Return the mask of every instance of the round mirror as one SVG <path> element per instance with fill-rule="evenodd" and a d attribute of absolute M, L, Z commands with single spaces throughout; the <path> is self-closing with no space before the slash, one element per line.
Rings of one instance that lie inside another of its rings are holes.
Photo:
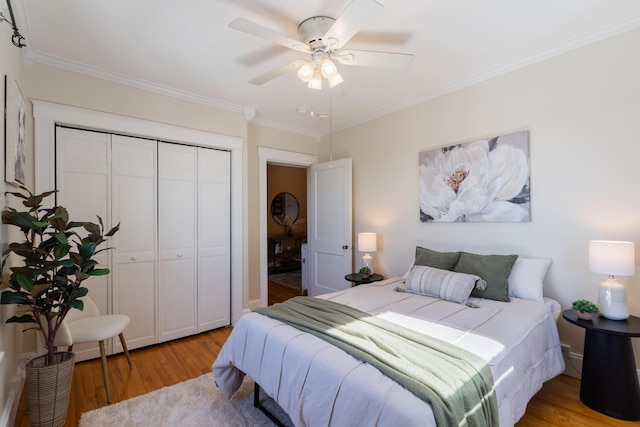
<path fill-rule="evenodd" d="M 295 196 L 287 192 L 282 192 L 275 196 L 271 204 L 271 213 L 274 221 L 280 225 L 287 225 L 289 226 L 296 221 L 299 215 L 299 205 Z"/>

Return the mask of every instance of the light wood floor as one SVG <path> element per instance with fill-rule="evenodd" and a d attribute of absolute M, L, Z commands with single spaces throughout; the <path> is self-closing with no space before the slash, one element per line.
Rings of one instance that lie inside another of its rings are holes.
<path fill-rule="evenodd" d="M 269 281 L 268 301 L 268 305 L 272 305 L 286 300 L 295 296 L 306 295 L 306 291 L 299 291 L 291 287 L 287 286 L 277 283 Z"/>
<path fill-rule="evenodd" d="M 190 337 L 137 350 L 130 352 L 135 369 L 130 372 L 124 355 L 116 355 L 108 358 L 112 399 L 117 402 L 211 372 L 211 366 L 219 351 L 231 332 L 232 328 L 223 328 Z M 640 422 L 627 422 L 611 418 L 598 413 L 584 406 L 579 399 L 579 381 L 574 378 L 562 375 L 545 383 L 542 389 L 529 403 L 525 416 L 518 422 L 517 427 L 576 426 L 639 426 Z M 66 427 L 76 427 L 82 413 L 94 409 L 107 405 L 99 360 L 76 363 L 67 417 Z M 26 398 L 23 396 L 15 426 L 28 427 L 30 422 L 26 413 Z M 292 289 L 282 286 L 283 290 L 276 284 L 270 291 L 270 302 L 272 292 L 274 301 L 285 299 L 296 294 L 286 291 Z"/>

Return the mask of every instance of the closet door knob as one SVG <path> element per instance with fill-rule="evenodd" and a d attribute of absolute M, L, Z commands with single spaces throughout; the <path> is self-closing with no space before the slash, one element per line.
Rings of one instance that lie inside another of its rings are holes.
<path fill-rule="evenodd" d="M 178 253 L 177 256 L 179 258 L 180 258 L 184 255 L 182 253 Z"/>
<path fill-rule="evenodd" d="M 131 259 L 133 261 L 135 261 L 139 258 L 136 256 L 132 256 Z"/>

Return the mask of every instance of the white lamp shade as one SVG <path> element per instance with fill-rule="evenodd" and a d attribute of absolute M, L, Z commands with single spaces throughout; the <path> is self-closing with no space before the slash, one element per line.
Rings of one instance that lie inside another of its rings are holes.
<path fill-rule="evenodd" d="M 329 80 L 330 87 L 332 88 L 340 84 L 344 81 L 340 73 L 335 73 Z"/>
<path fill-rule="evenodd" d="M 331 77 L 337 73 L 337 68 L 333 62 L 328 58 L 324 58 L 322 61 L 320 66 L 323 77 L 329 80 Z"/>
<path fill-rule="evenodd" d="M 308 85 L 309 89 L 322 90 L 322 74 L 321 74 L 319 69 L 315 68 L 317 69 L 313 72 L 313 78 L 312 76 L 310 81 L 309 79 L 309 83 Z"/>
<path fill-rule="evenodd" d="M 604 274 L 612 276 L 633 276 L 635 273 L 635 245 L 633 242 L 619 241 L 609 241 L 593 240 L 589 242 L 589 265 L 592 272 Z"/>
<path fill-rule="evenodd" d="M 377 249 L 377 238 L 376 233 L 358 233 L 358 250 L 361 252 L 375 252 Z"/>
<path fill-rule="evenodd" d="M 316 65 L 313 61 L 306 61 L 303 66 L 301 66 L 298 72 L 298 77 L 304 82 L 308 83 L 311 79 L 313 77 Z"/>

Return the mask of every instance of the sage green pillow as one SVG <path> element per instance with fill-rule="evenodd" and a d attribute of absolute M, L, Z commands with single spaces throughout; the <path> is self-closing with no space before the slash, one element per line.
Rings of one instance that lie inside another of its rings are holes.
<path fill-rule="evenodd" d="M 452 271 L 476 275 L 482 277 L 486 282 L 486 288 L 482 290 L 477 287 L 473 289 L 471 296 L 501 301 L 510 302 L 508 278 L 519 255 L 481 255 L 462 252 L 455 266 Z"/>
<path fill-rule="evenodd" d="M 426 266 L 444 270 L 452 271 L 458 260 L 461 254 L 458 252 L 440 252 L 417 246 L 416 251 L 414 265 Z"/>

